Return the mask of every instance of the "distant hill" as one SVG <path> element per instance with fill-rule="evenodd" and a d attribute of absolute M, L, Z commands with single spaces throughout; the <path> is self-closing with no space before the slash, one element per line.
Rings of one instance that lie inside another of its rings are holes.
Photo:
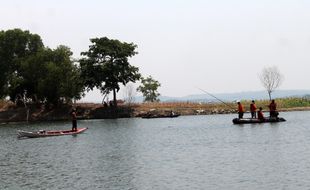
<path fill-rule="evenodd" d="M 266 91 L 246 91 L 248 92 L 227 93 L 219 93 L 211 94 L 213 95 L 221 100 L 229 102 L 239 100 L 252 100 L 252 99 L 256 100 L 269 99 L 268 95 Z M 195 95 L 190 95 L 182 97 L 176 97 L 160 96 L 159 98 L 161 102 L 178 102 L 182 101 L 201 102 L 212 102 L 219 101 L 207 94 L 193 94 Z M 276 90 L 276 91 L 272 93 L 272 97 L 275 98 L 296 97 L 310 96 L 310 90 Z M 139 96 L 140 97 L 135 97 L 135 101 L 137 102 L 141 102 L 143 101 L 143 97 Z"/>

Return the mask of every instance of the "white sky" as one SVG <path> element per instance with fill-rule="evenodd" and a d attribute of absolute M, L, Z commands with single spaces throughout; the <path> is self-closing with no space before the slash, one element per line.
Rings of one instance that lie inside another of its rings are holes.
<path fill-rule="evenodd" d="M 145 76 L 151 75 L 162 84 L 159 92 L 166 96 L 182 96 L 202 93 L 195 87 L 199 87 L 213 93 L 264 90 L 257 76 L 265 66 L 277 66 L 286 79 L 279 89 L 309 89 L 308 82 L 310 78 L 310 1 L 304 0 L 174 0 L 158 0 L 154 1 L 140 0 L 115 0 L 111 1 L 103 0 L 26 0 L 2 0 L 0 8 L 0 30 L 19 28 L 41 35 L 45 45 L 54 48 L 61 44 L 69 46 L 74 53 L 74 57 L 79 58 L 80 52 L 88 50 L 90 38 L 106 36 L 110 38 L 137 44 L 139 54 L 130 60 L 131 64 L 139 67 L 141 73 Z M 96 92 L 88 95 L 85 99 L 91 101 L 101 97 Z"/>

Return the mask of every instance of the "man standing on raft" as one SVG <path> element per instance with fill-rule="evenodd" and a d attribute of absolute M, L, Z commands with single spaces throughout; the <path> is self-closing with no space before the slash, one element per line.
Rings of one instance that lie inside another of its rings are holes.
<path fill-rule="evenodd" d="M 77 131 L 77 121 L 76 110 L 74 109 L 73 108 L 71 112 L 72 124 L 72 131 Z"/>
<path fill-rule="evenodd" d="M 243 118 L 243 115 L 245 111 L 244 112 L 244 107 L 243 106 L 240 102 L 240 101 L 237 102 L 238 106 L 238 117 L 239 119 Z"/>
<path fill-rule="evenodd" d="M 272 117 L 277 118 L 279 113 L 277 111 L 277 103 L 276 105 L 274 98 L 269 105 L 268 108 L 269 106 L 270 113 L 270 117 Z"/>
<path fill-rule="evenodd" d="M 256 112 L 257 108 L 255 104 L 255 102 L 253 99 L 252 102 L 250 105 L 251 118 L 256 118 Z"/>

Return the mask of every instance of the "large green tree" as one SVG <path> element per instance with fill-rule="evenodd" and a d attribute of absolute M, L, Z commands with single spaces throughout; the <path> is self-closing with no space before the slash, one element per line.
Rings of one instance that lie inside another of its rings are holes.
<path fill-rule="evenodd" d="M 142 76 L 141 83 L 142 83 L 137 89 L 137 91 L 139 91 L 143 94 L 144 98 L 144 102 L 157 102 L 159 101 L 158 96 L 161 94 L 157 92 L 159 86 L 160 88 L 161 84 L 156 80 L 155 80 L 150 76 L 146 77 L 148 78 L 143 78 Z"/>
<path fill-rule="evenodd" d="M 137 67 L 130 65 L 128 59 L 138 53 L 134 50 L 138 47 L 132 43 L 120 42 L 119 40 L 111 39 L 103 37 L 99 38 L 90 39 L 91 43 L 87 52 L 82 52 L 81 55 L 86 56 L 80 60 L 81 72 L 87 89 L 91 90 L 95 87 L 101 90 L 102 94 L 107 94 L 113 91 L 113 98 L 115 107 L 116 105 L 116 92 L 118 92 L 120 88 L 120 84 L 126 85 L 129 82 L 134 82 L 140 79 L 141 76 Z"/>
<path fill-rule="evenodd" d="M 7 96 L 7 88 L 11 85 L 9 84 L 17 81 L 11 81 L 13 75 L 18 75 L 20 64 L 27 57 L 35 54 L 39 51 L 44 47 L 41 39 L 39 35 L 32 34 L 28 31 L 23 31 L 19 29 L 12 29 L 14 30 L 0 31 L 0 98 Z"/>
<path fill-rule="evenodd" d="M 69 102 L 73 98 L 79 99 L 81 97 L 83 90 L 83 84 L 80 78 L 80 71 L 78 67 L 74 65 L 70 57 L 71 57 L 72 53 L 68 47 L 64 46 L 59 46 L 54 50 L 47 48 L 42 49 L 41 51 L 34 55 L 29 57 L 22 62 L 20 68 L 19 75 L 13 76 L 14 80 L 14 85 L 11 85 L 10 90 L 10 96 L 12 100 L 14 99 L 24 92 L 27 92 L 26 97 L 36 102 L 42 102 L 56 104 L 63 102 Z"/>
<path fill-rule="evenodd" d="M 72 98 L 80 98 L 83 93 L 83 83 L 80 76 L 80 69 L 73 62 L 71 58 L 72 53 L 68 47 L 64 46 L 60 46 L 53 50 L 49 48 L 44 47 L 40 36 L 36 34 L 32 34 L 28 31 L 24 31 L 20 29 L 12 29 L 14 30 L 0 31 L 0 98 L 8 96 L 13 101 L 25 100 L 40 103 L 44 102 L 56 104 L 60 102 L 66 102 L 71 101 Z"/>
<path fill-rule="evenodd" d="M 54 104 L 66 102 L 66 103 L 70 102 L 72 98 L 80 99 L 83 94 L 83 90 L 84 88 L 82 80 L 80 77 L 80 71 L 78 67 L 74 65 L 70 57 L 72 53 L 68 47 L 64 46 L 59 46 L 56 50 L 47 49 L 45 54 L 47 54 L 46 60 L 44 60 L 44 66 L 45 74 L 43 75 L 38 83 L 38 93 L 41 97 L 39 98 L 44 99 L 48 102 Z"/>

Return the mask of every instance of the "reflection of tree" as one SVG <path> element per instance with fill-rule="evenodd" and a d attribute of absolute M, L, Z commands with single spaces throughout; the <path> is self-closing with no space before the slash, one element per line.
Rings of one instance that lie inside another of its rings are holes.
<path fill-rule="evenodd" d="M 270 101 L 271 99 L 271 95 L 274 90 L 280 86 L 282 82 L 284 77 L 283 76 L 280 72 L 278 68 L 275 66 L 272 67 L 267 67 L 263 69 L 261 75 L 260 73 L 259 77 L 261 81 L 261 82 L 267 91 L 269 96 Z"/>

